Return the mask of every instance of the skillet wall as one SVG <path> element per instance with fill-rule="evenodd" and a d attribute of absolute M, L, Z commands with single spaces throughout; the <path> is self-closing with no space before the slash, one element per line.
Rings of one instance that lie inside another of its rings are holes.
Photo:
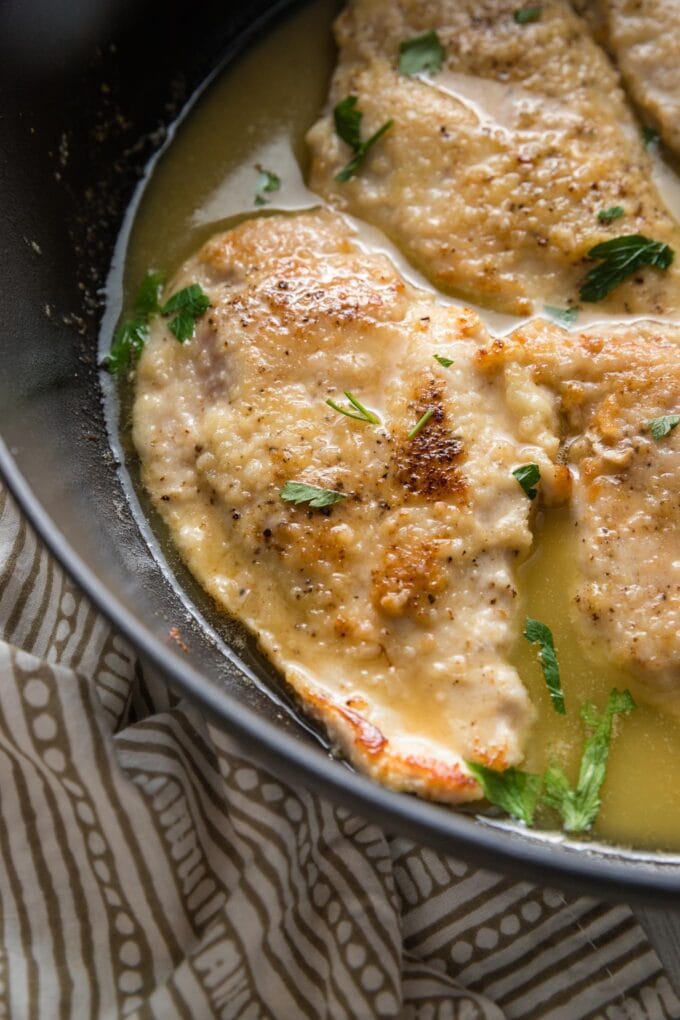
<path fill-rule="evenodd" d="M 165 137 L 165 129 L 194 90 L 229 51 L 230 41 L 277 4 L 261 0 L 246 4 L 217 2 L 163 4 L 125 0 L 80 0 L 71 4 L 56 4 L 51 0 L 19 0 L 0 5 L 0 166 L 3 215 L 0 221 L 0 432 L 23 476 L 70 544 L 123 603 L 168 643 L 168 630 L 177 623 L 191 646 L 191 659 L 208 676 L 232 689 L 241 699 L 304 741 L 304 732 L 243 676 L 186 620 L 186 612 L 151 556 L 129 511 L 106 435 L 95 361 L 104 285 L 121 219 L 146 162 Z"/>

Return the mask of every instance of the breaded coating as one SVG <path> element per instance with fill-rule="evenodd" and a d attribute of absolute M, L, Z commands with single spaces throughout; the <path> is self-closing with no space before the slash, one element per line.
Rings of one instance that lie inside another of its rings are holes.
<path fill-rule="evenodd" d="M 450 293 L 504 312 L 529 314 L 537 302 L 563 307 L 579 302 L 579 289 L 591 264 L 585 257 L 591 247 L 614 236 L 639 233 L 679 249 L 680 231 L 656 191 L 639 127 L 626 104 L 615 68 L 566 0 L 545 0 L 538 21 L 520 25 L 515 21 L 516 0 L 352 0 L 335 23 L 340 55 L 324 116 L 307 133 L 312 156 L 309 185 L 332 204 L 381 228 L 436 285 Z M 680 259 L 667 272 L 646 267 L 621 284 L 598 306 L 607 312 L 661 315 L 680 307 Z M 347 95 L 355 95 L 363 115 L 362 138 L 367 138 L 389 119 L 395 122 L 368 154 L 356 175 L 343 183 L 335 178 L 353 152 L 335 133 L 332 110 Z M 446 53 L 443 69 L 435 75 L 405 77 L 398 69 L 400 43 L 428 30 L 436 30 Z M 613 206 L 623 207 L 624 217 L 602 224 L 597 213 Z"/>

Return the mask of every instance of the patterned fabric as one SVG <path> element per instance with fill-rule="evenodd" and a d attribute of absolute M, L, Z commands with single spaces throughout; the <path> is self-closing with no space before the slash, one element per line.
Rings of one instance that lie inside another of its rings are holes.
<path fill-rule="evenodd" d="M 0 868 L 0 1017 L 83 1017 L 224 1018 L 283 1020 L 290 1018 L 448 1020 L 499 1020 L 506 1018 L 649 1020 L 680 1017 L 680 1002 L 628 907 L 611 907 L 479 870 L 384 832 L 300 788 L 292 788 L 253 764 L 248 754 L 143 669 L 130 648 L 94 611 L 44 551 L 7 496 L 0 491 Z"/>

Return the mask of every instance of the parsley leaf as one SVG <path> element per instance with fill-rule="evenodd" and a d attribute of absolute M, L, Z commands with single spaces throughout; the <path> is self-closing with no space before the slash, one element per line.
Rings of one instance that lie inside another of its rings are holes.
<path fill-rule="evenodd" d="M 579 311 L 579 307 L 569 307 L 565 309 L 549 305 L 545 305 L 544 310 L 552 319 L 567 328 L 574 324 L 578 316 Z"/>
<path fill-rule="evenodd" d="M 451 366 L 455 360 L 442 355 L 435 354 L 433 357 L 442 367 L 447 368 Z"/>
<path fill-rule="evenodd" d="M 345 182 L 357 173 L 370 150 L 375 144 L 393 125 L 392 119 L 387 121 L 371 136 L 365 141 L 361 141 L 361 125 L 363 114 L 357 105 L 359 99 L 354 95 L 349 95 L 334 107 L 334 120 L 335 130 L 338 137 L 353 149 L 354 156 L 335 177 L 338 182 Z"/>
<path fill-rule="evenodd" d="M 410 76 L 427 71 L 435 73 L 441 69 L 445 56 L 445 52 L 436 31 L 430 30 L 402 42 L 399 49 L 399 70 L 402 74 Z"/>
<path fill-rule="evenodd" d="M 503 809 L 509 814 L 528 825 L 532 824 L 541 791 L 543 781 L 541 776 L 514 768 L 509 768 L 501 772 L 472 761 L 465 761 L 468 769 L 479 783 L 487 800 Z"/>
<path fill-rule="evenodd" d="M 281 179 L 274 173 L 268 170 L 259 164 L 255 164 L 258 172 L 258 176 L 256 184 L 256 191 L 254 199 L 254 203 L 258 206 L 268 204 L 265 195 L 279 190 L 281 186 Z"/>
<path fill-rule="evenodd" d="M 646 425 L 652 436 L 655 440 L 659 440 L 665 437 L 675 428 L 680 424 L 680 414 L 666 415 L 647 421 Z"/>
<path fill-rule="evenodd" d="M 322 508 L 332 505 L 346 498 L 346 494 L 301 482 L 287 481 L 280 491 L 280 497 L 285 501 L 297 504 L 308 502 L 311 507 Z"/>
<path fill-rule="evenodd" d="M 326 404 L 335 410 L 347 417 L 375 425 L 381 424 L 380 418 L 373 412 L 368 409 L 349 391 L 343 391 L 351 406 L 350 408 L 343 408 L 331 399 L 326 400 Z M 351 408 L 354 407 L 354 412 Z"/>
<path fill-rule="evenodd" d="M 604 224 L 609 223 L 625 215 L 625 211 L 623 207 L 619 206 L 613 206 L 606 209 L 599 210 L 597 217 L 599 222 Z"/>
<path fill-rule="evenodd" d="M 639 234 L 621 236 L 596 245 L 586 253 L 589 258 L 601 260 L 601 264 L 590 269 L 580 290 L 581 300 L 591 302 L 602 300 L 606 296 L 630 275 L 645 265 L 665 270 L 672 264 L 675 252 L 665 243 L 652 240 Z"/>
<path fill-rule="evenodd" d="M 433 415 L 435 410 L 434 408 L 429 408 L 422 416 L 408 434 L 407 438 L 410 440 L 414 439 L 424 427 Z"/>
<path fill-rule="evenodd" d="M 536 499 L 537 491 L 535 487 L 540 480 L 540 470 L 538 465 L 534 463 L 530 463 L 519 467 L 512 471 L 512 474 L 516 479 L 530 500 Z"/>
<path fill-rule="evenodd" d="M 155 271 L 147 271 L 137 293 L 134 304 L 135 317 L 122 323 L 115 331 L 110 351 L 105 357 L 104 364 L 108 371 L 114 374 L 122 373 L 137 361 L 148 339 L 149 331 L 148 326 L 150 317 L 160 311 L 159 298 L 163 283 L 162 275 Z"/>
<path fill-rule="evenodd" d="M 169 328 L 181 343 L 193 338 L 195 332 L 196 320 L 203 315 L 209 306 L 209 299 L 198 283 L 194 283 L 175 293 L 161 309 L 161 313 L 166 316 L 176 313 L 169 324 Z"/>
<path fill-rule="evenodd" d="M 660 136 L 657 131 L 650 127 L 645 125 L 642 129 L 642 136 L 644 147 L 647 149 L 653 148 L 657 146 L 660 140 Z"/>
<path fill-rule="evenodd" d="M 131 320 L 125 322 L 116 330 L 109 353 L 105 356 L 104 363 L 107 370 L 113 374 L 118 374 L 124 371 L 138 359 L 149 335 L 148 323 L 142 320 Z"/>
<path fill-rule="evenodd" d="M 151 270 L 146 273 L 138 292 L 135 300 L 134 309 L 136 314 L 139 318 L 147 321 L 152 315 L 157 314 L 160 310 L 159 300 L 164 281 L 162 274 L 156 271 Z"/>
<path fill-rule="evenodd" d="M 357 105 L 358 97 L 354 95 L 349 95 L 334 107 L 334 124 L 336 133 L 340 139 L 350 146 L 355 152 L 359 150 L 362 144 L 361 139 L 361 123 L 363 116 Z"/>
<path fill-rule="evenodd" d="M 581 716 L 590 732 L 585 742 L 576 787 L 572 789 L 561 767 L 554 763 L 547 769 L 544 778 L 545 787 L 542 802 L 558 811 L 562 818 L 565 830 L 572 832 L 582 831 L 591 827 L 601 806 L 600 791 L 605 778 L 611 740 L 613 721 L 616 715 L 627 715 L 636 707 L 633 698 L 628 690 L 621 692 L 615 689 L 610 694 L 607 704 L 601 714 L 592 703 L 584 705 L 581 710 Z"/>
<path fill-rule="evenodd" d="M 559 667 L 552 632 L 548 626 L 532 618 L 527 618 L 523 635 L 531 644 L 539 644 L 538 656 L 548 691 L 554 708 L 557 713 L 562 715 L 566 714 L 566 710 L 560 677 Z"/>
<path fill-rule="evenodd" d="M 516 23 L 522 25 L 538 21 L 540 18 L 542 11 L 542 7 L 537 5 L 538 6 L 531 6 L 518 9 L 513 12 L 513 18 Z"/>

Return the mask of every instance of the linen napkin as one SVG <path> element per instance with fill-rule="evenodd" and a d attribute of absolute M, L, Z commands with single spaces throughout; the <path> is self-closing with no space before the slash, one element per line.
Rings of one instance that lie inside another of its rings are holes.
<path fill-rule="evenodd" d="M 299 787 L 289 786 L 253 763 L 248 753 L 142 667 L 131 648 L 88 603 L 44 550 L 5 492 L 0 493 L 0 1017 L 215 1018 L 247 1020 L 413 1018 L 419 1020 L 520 1020 L 653 1020 L 680 1017 L 680 1002 L 631 910 L 505 878 L 392 835 Z"/>

